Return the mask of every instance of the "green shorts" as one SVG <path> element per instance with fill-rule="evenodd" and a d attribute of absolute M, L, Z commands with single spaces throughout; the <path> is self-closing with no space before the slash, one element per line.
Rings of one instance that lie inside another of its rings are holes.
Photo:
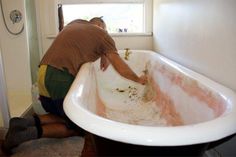
<path fill-rule="evenodd" d="M 40 95 L 47 97 L 49 97 L 54 100 L 59 99 L 64 99 L 70 87 L 73 82 L 75 77 L 69 73 L 67 69 L 61 70 L 53 67 L 49 65 L 41 65 L 39 69 L 39 77 L 38 81 L 39 91 Z"/>
<path fill-rule="evenodd" d="M 45 111 L 58 116 L 62 117 L 66 122 L 66 124 L 69 129 L 73 129 L 77 128 L 77 125 L 72 122 L 66 115 L 63 109 L 63 102 L 66 95 L 74 79 L 74 76 L 69 73 L 68 70 L 64 69 L 65 70 L 60 70 L 48 65 L 41 65 L 39 69 L 39 77 L 38 81 L 39 93 L 40 96 L 39 99 L 41 102 L 42 106 L 45 110 Z"/>

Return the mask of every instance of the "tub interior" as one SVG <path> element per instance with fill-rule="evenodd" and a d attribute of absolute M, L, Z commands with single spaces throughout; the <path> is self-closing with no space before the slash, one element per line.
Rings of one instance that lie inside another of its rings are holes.
<path fill-rule="evenodd" d="M 139 75 L 146 73 L 148 74 L 148 84 L 144 86 L 121 77 L 111 66 L 104 72 L 100 70 L 100 59 L 90 65 L 89 75 L 84 86 L 85 87 L 79 98 L 83 107 L 100 116 L 111 120 L 129 124 L 149 126 L 174 126 L 187 125 L 199 123 L 212 120 L 226 114 L 231 107 L 223 95 L 213 88 L 207 85 L 208 79 L 160 56 L 154 52 L 132 52 L 129 57 L 125 62 Z M 120 51 L 120 56 L 124 59 L 124 53 Z"/>

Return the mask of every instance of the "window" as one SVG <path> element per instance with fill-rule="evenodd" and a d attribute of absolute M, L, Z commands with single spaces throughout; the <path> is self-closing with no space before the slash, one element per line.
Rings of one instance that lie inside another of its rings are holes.
<path fill-rule="evenodd" d="M 144 31 L 143 20 L 143 4 L 133 4 L 129 3 L 127 4 L 81 4 L 63 5 L 64 24 L 68 24 L 71 21 L 78 18 L 88 20 L 96 16 L 98 17 L 103 16 L 103 19 L 106 21 L 107 27 L 108 32 L 111 33 L 126 32 L 133 33 L 141 33 Z"/>
<path fill-rule="evenodd" d="M 146 25 L 151 25 L 145 17 L 152 15 L 147 15 L 146 2 L 148 0 L 142 0 L 114 1 L 114 0 L 102 2 L 97 2 L 94 0 L 86 1 L 82 2 L 76 1 L 71 2 L 71 0 L 62 0 L 62 6 L 64 21 L 64 26 L 70 22 L 75 19 L 82 19 L 89 20 L 94 17 L 98 17 L 102 16 L 107 25 L 107 29 L 109 33 L 128 34 L 132 34 L 151 33 L 150 28 Z"/>

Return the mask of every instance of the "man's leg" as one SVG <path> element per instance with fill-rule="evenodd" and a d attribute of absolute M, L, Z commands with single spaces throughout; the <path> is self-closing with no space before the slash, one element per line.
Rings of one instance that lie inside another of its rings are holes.
<path fill-rule="evenodd" d="M 64 120 L 58 116 L 50 114 L 45 114 L 47 115 L 41 115 L 37 118 L 35 118 L 39 120 L 35 120 L 34 125 L 28 125 L 27 119 L 18 118 L 14 118 L 14 123 L 17 122 L 21 122 L 19 123 L 24 124 L 24 127 L 18 124 L 19 125 L 10 125 L 10 127 L 8 131 L 4 142 L 3 143 L 3 151 L 10 154 L 12 148 L 13 148 L 24 142 L 35 139 L 43 137 L 54 138 L 63 138 L 73 136 L 78 136 L 83 134 L 79 131 L 72 129 L 68 129 L 66 124 Z"/>
<path fill-rule="evenodd" d="M 81 133 L 77 131 L 72 129 L 68 129 L 67 126 L 62 123 L 50 123 L 52 124 L 47 124 L 42 126 L 43 133 L 42 131 L 42 137 L 55 138 L 63 138 L 73 136 L 77 136 L 81 135 Z"/>
<path fill-rule="evenodd" d="M 65 123 L 65 120 L 62 118 L 58 116 L 48 113 L 49 114 L 40 115 L 38 116 L 40 120 L 42 126 L 43 125 L 54 123 Z"/>
<path fill-rule="evenodd" d="M 62 118 L 58 116 L 51 114 L 48 114 L 44 115 L 40 115 L 39 118 L 41 122 L 42 132 L 42 137 L 57 138 L 62 138 L 72 136 L 77 136 L 82 134 L 81 132 L 73 129 L 68 129 L 67 124 L 66 126 L 66 121 Z"/>
<path fill-rule="evenodd" d="M 30 127 L 23 128 L 15 127 L 11 127 L 9 128 L 6 136 L 2 146 L 2 150 L 7 154 L 11 154 L 11 149 L 26 141 L 36 139 L 41 137 L 42 136 L 42 132 L 43 131 L 39 132 L 37 127 L 35 126 L 28 126 Z"/>

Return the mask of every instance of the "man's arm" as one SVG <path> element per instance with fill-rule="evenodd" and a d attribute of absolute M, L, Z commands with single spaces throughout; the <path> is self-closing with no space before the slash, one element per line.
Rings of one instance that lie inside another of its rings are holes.
<path fill-rule="evenodd" d="M 138 77 L 128 65 L 124 62 L 120 56 L 115 53 L 110 53 L 106 54 L 106 56 L 116 71 L 122 76 L 128 79 L 142 84 L 146 84 L 147 80 L 148 79 L 144 76 Z"/>

